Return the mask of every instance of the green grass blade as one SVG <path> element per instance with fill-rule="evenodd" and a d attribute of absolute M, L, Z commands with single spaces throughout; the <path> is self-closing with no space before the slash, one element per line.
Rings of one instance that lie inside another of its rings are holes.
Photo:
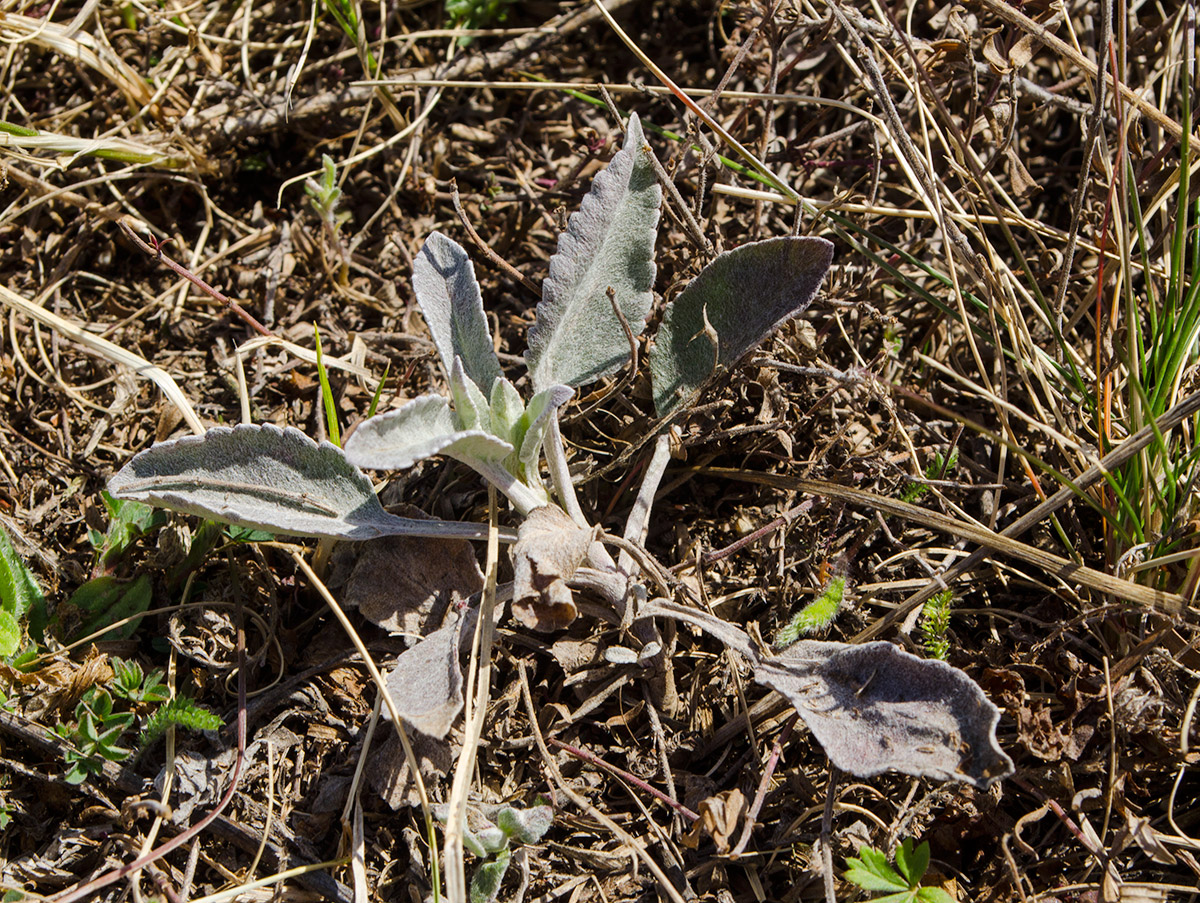
<path fill-rule="evenodd" d="M 326 419 L 329 439 L 334 445 L 341 447 L 341 440 L 335 405 L 326 369 L 324 365 L 322 347 L 318 327 L 314 324 L 315 347 L 317 360 L 317 367 Z"/>

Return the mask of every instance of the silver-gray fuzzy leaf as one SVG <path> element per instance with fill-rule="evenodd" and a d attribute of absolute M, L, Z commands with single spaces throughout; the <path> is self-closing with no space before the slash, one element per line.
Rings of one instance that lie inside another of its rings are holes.
<path fill-rule="evenodd" d="M 837 767 L 858 777 L 871 777 L 889 770 L 945 781 L 962 781 L 983 789 L 1013 772 L 1013 763 L 998 745 L 995 732 L 1001 712 L 965 673 L 941 661 L 921 659 L 886 641 L 856 645 L 832 642 L 800 641 L 778 656 L 762 655 L 745 631 L 705 611 L 685 607 L 659 599 L 643 605 L 641 616 L 666 616 L 692 623 L 750 660 L 756 681 L 778 691 L 792 704 Z"/>
<path fill-rule="evenodd" d="M 109 480 L 109 490 L 114 496 L 146 502 L 177 511 L 281 534 L 366 539 L 387 535 L 427 535 L 438 528 L 440 521 L 412 521 L 386 514 L 375 495 L 370 480 L 347 460 L 341 450 L 326 441 L 319 445 L 297 429 L 267 425 L 216 427 L 203 434 L 160 443 L 138 454 Z"/>
<path fill-rule="evenodd" d="M 784 237 L 749 243 L 720 255 L 706 267 L 668 307 L 649 356 L 655 408 L 661 418 L 692 399 L 720 367 L 729 368 L 761 344 L 780 324 L 804 311 L 815 296 L 832 259 L 833 244 L 821 238 Z"/>
<path fill-rule="evenodd" d="M 438 454 L 451 455 L 459 459 L 500 460 L 512 452 L 512 446 L 492 435 L 478 430 L 460 430 L 447 400 L 440 395 L 426 395 L 410 401 L 401 408 L 364 421 L 345 442 L 346 459 L 357 466 L 374 469 L 403 469 L 422 459 Z"/>
<path fill-rule="evenodd" d="M 606 292 L 612 287 L 615 301 L 635 335 L 641 333 L 652 305 L 652 288 L 655 276 L 654 246 L 662 196 L 637 115 L 630 115 L 624 146 L 594 181 L 579 210 L 572 215 L 551 259 L 534 327 L 530 330 L 526 358 L 535 394 L 557 383 L 577 387 L 617 371 L 630 357 L 629 342 Z"/>
<path fill-rule="evenodd" d="M 452 623 L 440 628 L 400 655 L 386 680 L 392 698 L 403 721 L 422 733 L 440 739 L 446 736 L 463 705 L 462 685 L 463 681 L 459 650 L 461 621 L 457 619 Z M 390 719 L 390 711 L 384 707 L 385 718 Z"/>
<path fill-rule="evenodd" d="M 858 645 L 804 640 L 794 644 L 778 656 L 760 660 L 755 667 L 755 680 L 778 691 L 792 703 L 836 767 L 860 777 L 871 777 L 890 770 L 945 781 L 962 781 L 983 788 L 1013 772 L 1013 763 L 996 742 L 995 730 L 1001 713 L 966 674 L 942 661 L 921 659 L 886 641 Z"/>
<path fill-rule="evenodd" d="M 492 383 L 501 373 L 470 257 L 460 245 L 438 231 L 429 235 L 414 262 L 412 279 L 415 294 L 441 359 L 445 373 L 449 375 L 456 355 L 462 359 L 466 375 L 474 382 L 485 397 L 490 395 Z"/>

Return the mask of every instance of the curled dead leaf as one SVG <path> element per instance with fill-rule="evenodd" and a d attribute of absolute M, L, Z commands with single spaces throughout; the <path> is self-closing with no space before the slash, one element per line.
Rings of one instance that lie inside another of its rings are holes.
<path fill-rule="evenodd" d="M 574 621 L 578 613 L 568 582 L 583 561 L 594 538 L 594 531 L 578 527 L 562 509 L 552 506 L 543 506 L 533 510 L 519 528 L 517 541 L 512 548 L 514 571 L 512 614 L 525 626 L 544 632 L 562 629 Z"/>
<path fill-rule="evenodd" d="M 698 807 L 699 820 L 695 821 L 683 839 L 684 845 L 690 849 L 696 849 L 702 837 L 706 833 L 712 837 L 719 855 L 727 855 L 732 847 L 730 842 L 747 810 L 747 802 L 740 789 L 734 788 L 703 800 Z"/>

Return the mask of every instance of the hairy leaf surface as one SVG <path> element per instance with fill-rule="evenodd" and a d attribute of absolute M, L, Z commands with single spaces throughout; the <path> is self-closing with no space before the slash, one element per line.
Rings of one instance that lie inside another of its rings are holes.
<path fill-rule="evenodd" d="M 319 445 L 299 430 L 267 425 L 242 425 L 214 428 L 203 434 L 160 443 L 138 454 L 108 481 L 110 494 L 228 523 L 284 534 L 357 539 L 368 539 L 386 535 L 485 537 L 487 531 L 475 525 L 403 519 L 384 512 L 366 475 L 347 460 L 342 450 L 325 441 Z"/>
<path fill-rule="evenodd" d="M 999 747 L 995 733 L 1000 711 L 965 673 L 941 661 L 921 659 L 888 642 L 876 642 L 859 645 L 805 640 L 794 644 L 778 656 L 763 655 L 743 630 L 706 612 L 659 600 L 644 605 L 642 615 L 672 617 L 695 625 L 745 656 L 753 666 L 756 681 L 780 692 L 793 706 L 838 768 L 859 777 L 871 777 L 889 770 L 945 781 L 954 779 L 985 789 L 994 781 L 1013 773 L 1013 762 Z"/>
<path fill-rule="evenodd" d="M 433 232 L 427 238 L 413 265 L 413 288 L 439 354 L 446 374 L 450 374 L 455 356 L 461 357 L 466 374 L 486 397 L 490 394 L 492 383 L 502 374 L 483 307 L 481 294 L 469 255 L 458 243 L 439 232 Z"/>
<path fill-rule="evenodd" d="M 755 667 L 755 680 L 780 692 L 794 705 L 835 766 L 863 778 L 893 770 L 943 781 L 962 780 L 982 788 L 1012 772 L 1012 762 L 996 744 L 995 731 L 1001 713 L 966 674 L 942 661 L 918 658 L 889 642 L 875 642 L 858 645 L 805 640 L 793 645 L 778 656 L 762 658 Z"/>
<path fill-rule="evenodd" d="M 574 393 L 570 387 L 558 385 L 549 387 L 536 395 L 523 413 L 513 434 L 521 437 L 518 455 L 521 464 L 527 474 L 537 474 L 538 459 L 543 446 L 550 416 L 560 407 L 568 401 Z"/>
<path fill-rule="evenodd" d="M 635 335 L 641 334 L 652 305 L 652 288 L 656 271 L 653 253 L 662 196 L 637 115 L 630 115 L 623 147 L 597 177 L 577 212 L 572 215 L 552 257 L 534 327 L 529 332 L 526 359 L 536 394 L 558 383 L 578 387 L 618 370 L 630 356 L 629 341 L 606 293 L 611 286 L 616 303 Z"/>
<path fill-rule="evenodd" d="M 816 294 L 832 259 L 833 244 L 821 238 L 781 237 L 746 244 L 717 256 L 668 307 L 649 355 L 654 401 L 658 416 L 663 417 L 694 398 L 719 368 L 730 368 L 761 343 L 785 321 L 803 312 Z"/>
<path fill-rule="evenodd" d="M 445 738 L 463 705 L 462 683 L 463 679 L 460 661 L 460 639 L 461 619 L 455 621 L 431 633 L 414 646 L 402 653 L 385 679 L 398 713 L 405 722 L 424 734 L 439 739 Z M 385 707 L 382 714 L 390 720 L 390 711 Z"/>
<path fill-rule="evenodd" d="M 460 429 L 447 400 L 440 395 L 426 395 L 410 401 L 401 408 L 364 421 L 346 441 L 345 451 L 348 461 L 360 467 L 376 469 L 405 469 L 418 461 L 437 454 L 444 454 L 463 460 L 471 459 L 488 461 L 502 459 L 513 450 L 511 445 L 486 432 Z"/>

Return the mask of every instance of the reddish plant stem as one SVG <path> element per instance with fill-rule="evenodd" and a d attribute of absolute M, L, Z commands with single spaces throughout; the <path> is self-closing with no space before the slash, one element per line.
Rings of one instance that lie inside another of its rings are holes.
<path fill-rule="evenodd" d="M 783 745 L 789 740 L 798 715 L 793 713 L 775 740 L 752 804 L 746 815 L 742 833 L 737 844 L 731 852 L 731 858 L 737 858 L 745 849 L 749 842 L 757 817 L 760 812 L 774 772 L 780 759 Z"/>
<path fill-rule="evenodd" d="M 144 252 L 160 261 L 179 275 L 186 279 L 202 291 L 223 304 L 231 311 L 242 319 L 253 329 L 261 335 L 274 338 L 274 333 L 262 324 L 239 304 L 223 294 L 185 267 L 164 254 L 161 249 L 165 243 L 154 240 L 154 244 L 147 243 L 136 234 L 126 220 L 119 220 L 118 224 L 127 237 Z"/>
<path fill-rule="evenodd" d="M 575 757 L 606 770 L 646 792 L 667 805 L 690 822 L 698 820 L 699 816 L 689 808 L 673 799 L 666 794 L 626 771 L 605 761 L 585 750 L 554 738 L 548 738 L 547 742 L 564 750 Z"/>

